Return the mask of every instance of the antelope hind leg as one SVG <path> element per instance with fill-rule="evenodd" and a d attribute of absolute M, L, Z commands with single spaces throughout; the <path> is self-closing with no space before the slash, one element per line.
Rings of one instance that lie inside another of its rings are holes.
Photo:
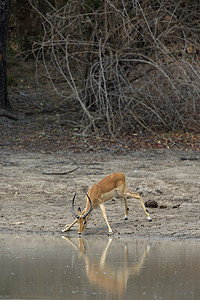
<path fill-rule="evenodd" d="M 147 211 L 143 202 L 142 199 L 138 193 L 134 193 L 129 191 L 127 193 L 126 191 L 126 196 L 129 197 L 134 198 L 139 200 L 142 207 L 146 215 L 148 221 L 151 222 L 152 220 L 152 219 Z"/>
<path fill-rule="evenodd" d="M 123 219 L 128 220 L 128 211 L 129 209 L 127 203 L 127 199 L 126 194 L 125 196 L 122 192 L 121 194 L 116 188 L 114 192 L 114 197 L 119 198 L 117 199 L 122 198 L 124 200 L 125 208 L 125 218 Z"/>
<path fill-rule="evenodd" d="M 152 219 L 147 211 L 143 202 L 142 199 L 138 193 L 132 193 L 135 194 L 135 198 L 139 200 L 142 207 L 146 215 L 148 221 L 151 222 L 152 220 Z"/>

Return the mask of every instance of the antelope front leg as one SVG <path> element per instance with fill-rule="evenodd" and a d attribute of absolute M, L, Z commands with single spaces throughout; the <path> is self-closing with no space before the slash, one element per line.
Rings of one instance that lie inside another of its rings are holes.
<path fill-rule="evenodd" d="M 112 233 L 112 230 L 107 219 L 105 208 L 104 204 L 103 203 L 99 205 L 100 207 L 104 218 L 109 230 L 109 233 Z"/>
<path fill-rule="evenodd" d="M 73 223 L 67 227 L 60 231 L 65 232 L 69 230 L 71 230 L 69 229 L 75 225 L 73 224 L 76 224 L 78 220 L 77 218 L 74 222 L 73 220 Z M 66 224 L 66 226 L 67 226 L 67 225 Z"/>
<path fill-rule="evenodd" d="M 129 209 L 127 204 L 127 200 L 128 199 L 124 198 L 125 208 L 125 220 L 128 220 L 128 211 Z"/>

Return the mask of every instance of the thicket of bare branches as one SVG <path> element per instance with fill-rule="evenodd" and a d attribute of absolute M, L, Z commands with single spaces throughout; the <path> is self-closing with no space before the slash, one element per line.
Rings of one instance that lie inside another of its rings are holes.
<path fill-rule="evenodd" d="M 42 59 L 45 65 L 49 80 L 56 91 L 69 102 L 73 98 L 80 108 L 82 117 L 79 121 L 86 130 L 91 127 L 96 131 L 100 129 L 113 135 L 124 130 L 135 131 L 144 129 L 155 130 L 194 130 L 200 127 L 200 51 L 199 47 L 200 37 L 200 1 L 145 0 L 147 1 L 133 0 L 96 1 L 88 0 L 70 0 L 62 1 L 62 5 L 53 5 L 46 1 L 49 6 L 48 13 L 44 14 L 38 11 L 43 19 L 43 36 L 40 42 L 35 43 L 34 50 L 38 59 Z M 66 91 L 71 89 L 71 96 L 67 97 Z M 34 0 L 30 3 L 37 10 Z M 62 80 L 62 89 L 58 83 Z"/>

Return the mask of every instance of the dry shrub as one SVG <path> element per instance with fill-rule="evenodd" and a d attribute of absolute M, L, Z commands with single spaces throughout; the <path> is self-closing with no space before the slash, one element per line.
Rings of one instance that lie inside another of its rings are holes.
<path fill-rule="evenodd" d="M 49 80 L 54 88 L 66 102 L 72 99 L 77 103 L 81 110 L 81 116 L 78 122 L 85 132 L 91 127 L 95 131 L 109 132 L 112 136 L 122 131 L 155 130 L 197 130 L 200 122 L 200 81 L 199 54 L 200 6 L 199 1 L 174 1 L 170 0 L 156 1 L 147 0 L 143 1 L 138 0 L 128 1 L 119 0 L 89 1 L 68 0 L 61 3 L 60 7 L 58 1 L 53 5 L 46 1 L 49 6 L 48 14 L 41 14 L 43 19 L 43 39 L 34 44 L 34 52 L 37 56 L 37 61 L 43 60 Z M 34 1 L 30 1 L 35 10 Z M 71 90 L 70 96 L 65 92 Z M 62 82 L 62 86 L 58 82 Z"/>

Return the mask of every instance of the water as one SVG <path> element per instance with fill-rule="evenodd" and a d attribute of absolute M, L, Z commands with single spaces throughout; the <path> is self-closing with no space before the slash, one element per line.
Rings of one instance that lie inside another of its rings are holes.
<path fill-rule="evenodd" d="M 91 299 L 117 299 L 150 300 L 154 299 L 175 300 L 199 300 L 200 294 L 200 241 L 137 240 L 133 239 L 125 239 L 92 237 L 87 237 L 83 239 L 25 235 L 12 235 L 0 234 L 0 299 L 66 299 L 72 300 Z"/>

